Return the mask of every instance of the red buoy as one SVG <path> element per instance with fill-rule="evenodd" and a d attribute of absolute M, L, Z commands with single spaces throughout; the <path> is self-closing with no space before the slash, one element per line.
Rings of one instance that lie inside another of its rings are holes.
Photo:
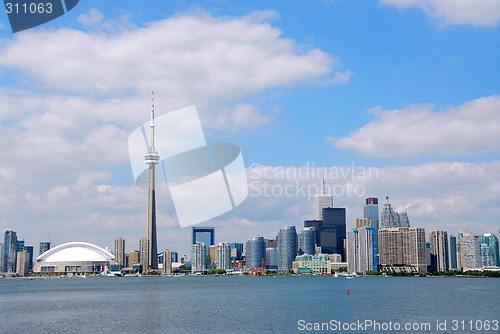
<path fill-rule="evenodd" d="M 350 295 L 350 289 L 347 290 L 347 295 Z"/>

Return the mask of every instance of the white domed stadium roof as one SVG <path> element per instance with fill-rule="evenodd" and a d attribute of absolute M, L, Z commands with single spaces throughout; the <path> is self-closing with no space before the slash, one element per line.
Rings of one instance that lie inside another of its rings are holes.
<path fill-rule="evenodd" d="M 38 262 L 75 262 L 79 261 L 92 262 L 100 262 L 114 260 L 114 255 L 102 248 L 93 244 L 84 242 L 70 242 L 68 243 L 62 244 L 55 247 L 40 255 L 36 260 Z"/>

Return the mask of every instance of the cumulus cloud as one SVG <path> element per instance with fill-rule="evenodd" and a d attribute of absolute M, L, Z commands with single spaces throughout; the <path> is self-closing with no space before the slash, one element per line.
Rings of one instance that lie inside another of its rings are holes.
<path fill-rule="evenodd" d="M 427 14 L 443 23 L 448 25 L 467 24 L 475 26 L 480 26 L 489 27 L 497 25 L 500 20 L 500 2 L 496 0 L 477 0 L 473 1 L 463 0 L 381 0 L 381 3 L 387 5 L 393 5 L 401 9 L 405 9 L 414 7 L 424 11 Z"/>
<path fill-rule="evenodd" d="M 0 65 L 17 69 L 27 77 L 49 88 L 74 93 L 91 93 L 100 95 L 142 93 L 156 87 L 170 98 L 180 95 L 194 101 L 209 101 L 238 98 L 267 88 L 316 80 L 332 74 L 335 58 L 317 48 L 302 52 L 293 40 L 281 37 L 281 31 L 262 20 L 268 16 L 257 16 L 216 18 L 207 14 L 195 15 L 186 14 L 150 23 L 146 27 L 132 28 L 116 33 L 89 33 L 67 29 L 52 31 L 31 31 L 17 36 L 0 50 Z M 35 56 L 30 50 L 37 50 Z"/>
<path fill-rule="evenodd" d="M 84 14 L 80 14 L 78 17 L 78 22 L 86 26 L 95 25 L 99 24 L 102 20 L 103 18 L 103 14 L 98 10 L 94 8 L 93 8 L 88 11 L 88 12 Z"/>
<path fill-rule="evenodd" d="M 218 111 L 214 115 L 209 118 L 204 120 L 207 126 L 214 129 L 228 129 L 235 131 L 244 128 L 253 128 L 271 122 L 277 111 L 273 111 L 272 114 L 265 114 L 254 105 L 246 103 L 242 103 L 231 108 L 225 107 Z"/>
<path fill-rule="evenodd" d="M 352 133 L 347 137 L 338 138 L 328 137 L 327 141 L 339 148 L 354 150 L 364 155 L 384 157 L 398 157 L 425 154 L 430 154 L 444 156 L 457 156 L 470 154 L 493 153 L 500 153 L 500 96 L 496 95 L 472 100 L 456 107 L 451 107 L 438 111 L 431 105 L 416 105 L 397 110 L 383 110 L 379 108 L 372 110 L 375 119 Z"/>

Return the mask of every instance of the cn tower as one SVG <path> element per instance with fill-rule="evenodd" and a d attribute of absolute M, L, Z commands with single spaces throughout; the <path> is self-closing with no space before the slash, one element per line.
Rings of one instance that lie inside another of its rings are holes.
<path fill-rule="evenodd" d="M 145 163 L 149 165 L 149 177 L 148 200 L 147 214 L 146 235 L 148 246 L 148 268 L 153 270 L 158 269 L 157 244 L 156 223 L 156 214 L 155 191 L 155 171 L 156 165 L 159 161 L 159 154 L 156 152 L 154 142 L 154 130 L 155 126 L 154 121 L 154 92 L 152 92 L 151 120 L 150 127 L 150 140 L 147 153 L 145 156 Z"/>

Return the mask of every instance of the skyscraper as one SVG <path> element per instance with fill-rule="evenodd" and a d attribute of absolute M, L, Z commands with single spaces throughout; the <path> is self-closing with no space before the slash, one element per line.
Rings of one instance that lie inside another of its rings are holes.
<path fill-rule="evenodd" d="M 483 268 L 492 267 L 496 267 L 500 266 L 499 259 L 499 243 L 498 239 L 495 234 L 489 233 L 483 233 L 479 238 L 481 253 L 482 264 Z"/>
<path fill-rule="evenodd" d="M 147 213 L 146 234 L 145 236 L 147 240 L 147 262 L 142 263 L 147 265 L 145 269 L 143 266 L 143 272 L 149 268 L 154 270 L 158 268 L 156 222 L 156 213 L 155 190 L 155 173 L 156 165 L 159 161 L 159 156 L 155 149 L 154 140 L 154 95 L 152 95 L 151 117 L 150 130 L 150 141 L 148 147 L 148 151 L 145 156 L 145 163 L 149 165 L 149 178 L 148 201 Z"/>
<path fill-rule="evenodd" d="M 327 191 L 324 179 L 322 181 L 322 193 L 317 195 L 316 196 L 316 203 L 315 212 L 316 216 L 315 219 L 318 220 L 322 220 L 323 218 L 323 211 L 321 211 L 325 208 L 333 208 L 333 197 L 327 193 Z"/>
<path fill-rule="evenodd" d="M 347 232 L 347 254 L 348 272 L 365 273 L 368 271 L 377 271 L 377 232 L 375 228 L 369 226 L 365 226 L 360 228 L 351 230 Z"/>
<path fill-rule="evenodd" d="M 32 246 L 24 246 L 24 250 L 26 250 L 28 254 L 28 260 L 29 262 L 28 271 L 32 271 L 33 267 L 33 260 L 34 256 L 33 255 L 34 251 L 34 247 Z"/>
<path fill-rule="evenodd" d="M 325 208 L 323 211 L 323 223 L 320 229 L 320 235 L 319 246 L 321 246 L 321 252 L 325 254 L 339 254 L 342 256 L 342 260 L 345 261 L 344 242 L 346 238 L 346 208 Z"/>
<path fill-rule="evenodd" d="M 215 228 L 213 227 L 192 227 L 192 244 L 196 244 L 198 242 L 202 242 L 208 247 L 212 245 L 215 245 Z"/>
<path fill-rule="evenodd" d="M 29 272 L 29 255 L 28 251 L 24 250 L 20 251 L 18 251 L 17 254 L 16 273 L 21 276 L 27 276 Z"/>
<path fill-rule="evenodd" d="M 371 219 L 371 226 L 375 228 L 377 231 L 379 228 L 379 221 L 378 198 L 372 197 L 368 197 L 370 198 L 366 198 L 366 204 L 364 207 L 364 218 Z"/>
<path fill-rule="evenodd" d="M 229 243 L 231 256 L 231 260 L 241 260 L 244 246 L 243 243 L 236 243 L 232 242 L 234 243 Z"/>
<path fill-rule="evenodd" d="M 305 227 L 303 231 L 301 231 L 301 244 L 300 246 L 302 253 L 313 255 L 315 254 L 316 236 L 316 232 L 314 228 L 315 227 Z"/>
<path fill-rule="evenodd" d="M 3 272 L 4 270 L 4 264 L 5 260 L 4 251 L 4 244 L 2 243 L 0 243 L 0 272 Z"/>
<path fill-rule="evenodd" d="M 457 238 L 454 236 L 450 236 L 449 239 L 449 269 L 452 270 L 457 270 Z"/>
<path fill-rule="evenodd" d="M 140 261 L 142 268 L 142 273 L 148 273 L 149 265 L 150 262 L 149 257 L 149 252 L 150 248 L 149 245 L 149 241 L 147 237 L 142 237 L 139 242 L 140 254 L 139 259 L 140 257 Z"/>
<path fill-rule="evenodd" d="M 287 226 L 279 230 L 278 239 L 278 270 L 282 272 L 286 272 L 292 269 L 292 264 L 297 254 L 297 235 L 296 231 L 295 226 Z"/>
<path fill-rule="evenodd" d="M 170 251 L 171 250 L 166 249 L 163 253 L 163 261 L 162 274 L 170 275 L 172 272 L 172 255 Z"/>
<path fill-rule="evenodd" d="M 389 202 L 389 196 L 386 197 L 387 203 L 385 203 L 381 214 L 379 228 L 391 228 L 406 227 L 410 227 L 410 222 L 408 216 L 406 212 L 394 212 L 394 211 Z"/>
<path fill-rule="evenodd" d="M 115 260 L 117 264 L 120 268 L 124 268 L 126 263 L 125 248 L 125 241 L 126 240 L 121 237 L 119 237 L 115 239 L 115 251 L 114 249 Z"/>
<path fill-rule="evenodd" d="M 45 252 L 49 250 L 51 245 L 50 242 L 44 241 L 46 242 L 40 242 L 39 247 L 39 255 L 41 255 Z"/>
<path fill-rule="evenodd" d="M 206 270 L 207 268 L 207 248 L 203 242 L 196 242 L 196 243 L 192 245 L 191 262 L 191 272 L 193 273 L 202 272 Z"/>
<path fill-rule="evenodd" d="M 4 232 L 4 266 L 3 271 L 6 272 L 12 272 L 12 273 L 16 272 L 17 256 L 17 237 L 16 232 L 12 231 L 13 230 L 9 230 Z"/>
<path fill-rule="evenodd" d="M 458 252 L 459 256 L 459 269 L 463 271 L 473 270 L 477 270 L 481 269 L 482 264 L 481 262 L 479 237 L 474 235 L 472 232 L 458 232 L 458 244 L 459 248 Z"/>
<path fill-rule="evenodd" d="M 265 265 L 266 248 L 266 244 L 263 237 L 255 237 L 246 242 L 245 252 L 246 258 L 246 269 L 262 267 L 263 260 Z"/>
<path fill-rule="evenodd" d="M 436 230 L 430 230 L 430 261 L 431 272 L 444 272 L 449 269 L 449 265 L 448 258 L 449 260 L 448 248 L 448 236 L 446 231 Z"/>
<path fill-rule="evenodd" d="M 422 273 L 427 272 L 427 265 L 425 235 L 425 228 L 414 228 L 402 227 L 400 228 L 383 228 L 378 230 L 378 242 L 379 264 L 382 270 L 415 272 Z"/>
<path fill-rule="evenodd" d="M 231 266 L 230 257 L 230 248 L 229 244 L 224 242 L 225 243 L 221 243 L 217 244 L 216 249 L 216 257 L 215 261 L 216 267 L 218 269 L 228 270 Z"/>

